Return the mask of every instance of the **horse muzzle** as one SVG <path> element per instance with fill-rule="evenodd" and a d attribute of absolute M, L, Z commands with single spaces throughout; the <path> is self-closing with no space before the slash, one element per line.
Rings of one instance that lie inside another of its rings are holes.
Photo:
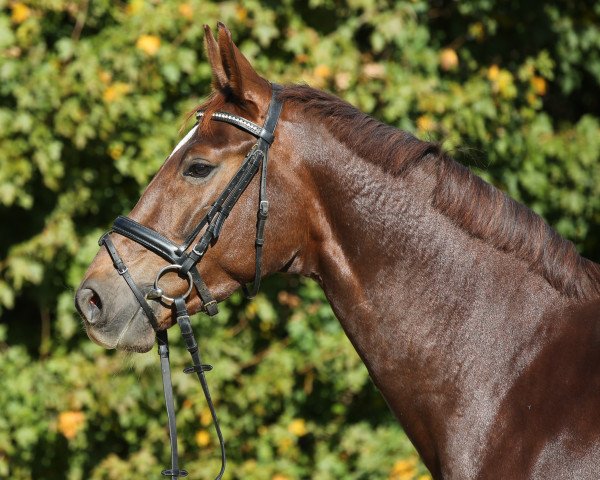
<path fill-rule="evenodd" d="M 91 340 L 105 348 L 139 352 L 149 351 L 153 347 L 155 340 L 154 329 L 150 326 L 143 311 L 135 300 L 122 295 L 122 292 L 115 292 L 114 282 L 103 284 L 92 279 L 88 279 L 82 283 L 75 296 L 75 305 L 83 321 L 88 336 Z"/>

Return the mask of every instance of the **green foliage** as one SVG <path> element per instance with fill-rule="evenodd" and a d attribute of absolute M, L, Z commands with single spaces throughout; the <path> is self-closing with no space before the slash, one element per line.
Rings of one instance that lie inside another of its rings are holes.
<path fill-rule="evenodd" d="M 0 0 L 0 304 L 0 478 L 109 479 L 154 474 L 167 464 L 167 440 L 156 354 L 125 356 L 100 350 L 85 337 L 72 306 L 72 293 L 97 249 L 96 238 L 115 216 L 128 211 L 176 141 L 186 113 L 209 92 L 210 70 L 204 57 L 202 23 L 226 22 L 241 49 L 263 75 L 278 82 L 303 82 L 332 91 L 386 122 L 442 142 L 454 155 L 514 197 L 527 203 L 590 256 L 600 251 L 600 130 L 598 85 L 600 78 L 600 4 L 592 2 L 507 2 L 475 0 L 448 2 L 361 0 L 325 0 L 264 2 L 203 0 L 117 3 L 105 0 L 74 2 L 63 0 L 22 2 Z M 310 282 L 276 278 L 266 284 L 262 295 L 249 305 L 234 295 L 216 321 L 195 318 L 206 358 L 217 367 L 210 377 L 231 455 L 229 478 L 260 479 L 416 478 L 425 473 L 407 439 L 386 408 L 316 285 Z M 206 477 L 217 468 L 216 448 L 198 386 L 191 379 L 175 373 L 184 466 Z M 179 368 L 186 362 L 183 350 L 176 346 L 172 362 Z"/>

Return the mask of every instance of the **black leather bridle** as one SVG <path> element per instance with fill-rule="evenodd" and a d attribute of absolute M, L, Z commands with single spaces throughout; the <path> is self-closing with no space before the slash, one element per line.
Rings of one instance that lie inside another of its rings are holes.
<path fill-rule="evenodd" d="M 202 364 L 199 349 L 193 333 L 185 301 L 195 286 L 202 303 L 202 310 L 212 317 L 219 311 L 216 303 L 196 267 L 210 246 L 216 242 L 224 222 L 240 197 L 260 168 L 259 202 L 255 246 L 255 275 L 253 285 L 249 290 L 244 284 L 244 292 L 249 299 L 258 292 L 261 278 L 262 251 L 269 204 L 266 190 L 268 150 L 274 139 L 274 132 L 283 106 L 277 97 L 277 93 L 282 87 L 273 84 L 273 91 L 265 121 L 262 127 L 242 117 L 226 112 L 214 112 L 210 120 L 228 123 L 255 136 L 258 140 L 251 149 L 237 172 L 203 218 L 182 245 L 177 245 L 159 233 L 127 217 L 119 216 L 115 221 L 111 230 L 100 238 L 99 245 L 105 247 L 119 275 L 124 278 L 156 333 L 162 373 L 164 395 L 168 418 L 171 449 L 171 468 L 162 471 L 162 475 L 176 479 L 187 476 L 189 472 L 179 468 L 175 412 L 170 369 L 167 331 L 159 329 L 158 321 L 147 299 L 157 300 L 172 307 L 174 317 L 181 330 L 186 347 L 192 358 L 192 365 L 183 371 L 187 374 L 196 373 L 199 379 L 211 413 L 221 450 L 221 468 L 214 480 L 221 480 L 226 466 L 225 445 L 204 372 L 212 370 L 210 365 Z M 158 272 L 153 287 L 144 294 L 142 290 L 135 282 L 111 240 L 111 233 L 117 233 L 134 241 L 171 263 Z M 183 295 L 172 298 L 166 295 L 159 286 L 160 278 L 168 272 L 174 272 L 188 281 L 188 289 Z M 198 121 L 205 115 L 203 110 L 196 113 L 197 122 L 186 139 L 198 130 Z M 199 237 L 197 243 L 190 249 L 194 240 Z"/>

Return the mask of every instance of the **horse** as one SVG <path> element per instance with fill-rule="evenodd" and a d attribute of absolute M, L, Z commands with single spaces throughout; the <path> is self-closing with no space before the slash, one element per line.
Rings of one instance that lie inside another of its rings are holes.
<path fill-rule="evenodd" d="M 243 129 L 210 118 L 222 111 L 260 125 L 265 121 L 272 96 L 283 105 L 269 151 L 270 166 L 265 178 L 268 188 L 269 220 L 264 229 L 264 249 L 259 257 L 255 239 L 257 202 L 262 201 L 260 176 L 251 179 L 197 267 L 217 303 L 254 278 L 257 264 L 260 278 L 280 271 L 316 279 L 379 390 L 435 479 L 600 478 L 600 310 L 600 265 L 580 256 L 572 243 L 561 237 L 537 215 L 453 160 L 438 144 L 424 141 L 380 122 L 333 95 L 302 85 L 289 85 L 275 91 L 271 83 L 259 75 L 236 46 L 227 27 L 219 23 L 216 39 L 206 25 L 205 45 L 212 72 L 213 93 L 202 106 L 199 125 L 166 160 L 129 215 L 132 220 L 180 243 L 200 233 L 193 228 L 239 169 L 256 139 Z M 105 347 L 140 352 L 151 350 L 156 336 L 144 310 L 123 284 L 107 251 L 103 247 L 93 260 L 75 296 L 89 338 Z M 152 291 L 156 274 L 166 261 L 127 237 L 114 236 L 114 242 L 143 294 Z M 167 304 L 147 296 L 160 332 L 175 324 Z M 162 289 L 181 296 L 188 284 L 173 271 L 161 280 Z M 192 313 L 204 308 L 201 295 L 193 291 L 184 306 Z"/>

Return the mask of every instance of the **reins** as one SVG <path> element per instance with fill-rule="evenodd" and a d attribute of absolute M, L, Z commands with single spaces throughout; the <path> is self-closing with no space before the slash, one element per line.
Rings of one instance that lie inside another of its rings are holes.
<path fill-rule="evenodd" d="M 111 230 L 100 238 L 99 245 L 104 245 L 118 273 L 127 283 L 151 325 L 156 332 L 167 415 L 171 450 L 171 468 L 163 470 L 161 474 L 174 480 L 188 475 L 187 471 L 179 467 L 176 418 L 170 368 L 168 335 L 166 329 L 161 330 L 153 309 L 147 300 L 156 300 L 171 307 L 173 318 L 179 326 L 186 347 L 192 359 L 192 365 L 183 370 L 188 375 L 196 372 L 211 414 L 221 450 L 221 468 L 214 480 L 221 480 L 226 467 L 226 454 L 224 441 L 205 375 L 213 366 L 202 363 L 199 348 L 193 332 L 186 304 L 186 300 L 194 286 L 202 302 L 202 310 L 211 317 L 219 313 L 217 304 L 196 267 L 210 246 L 217 241 L 224 223 L 232 209 L 260 168 L 259 200 L 255 244 L 255 274 L 252 287 L 243 286 L 244 294 L 249 298 L 255 296 L 260 286 L 265 225 L 268 217 L 267 178 L 268 149 L 274 140 L 274 133 L 283 105 L 277 98 L 277 92 L 282 88 L 278 85 L 274 85 L 266 119 L 262 127 L 246 119 L 227 112 L 215 112 L 210 119 L 228 123 L 255 136 L 258 140 L 248 153 L 239 169 L 212 205 L 207 213 L 187 238 L 183 245 L 177 245 L 159 233 L 127 217 L 118 216 Z M 134 241 L 171 263 L 158 272 L 153 287 L 145 292 L 137 285 L 111 239 L 111 233 L 117 233 Z M 188 281 L 188 289 L 184 294 L 176 297 L 168 297 L 159 286 L 160 278 L 169 272 L 174 272 Z M 197 131 L 198 122 L 176 148 L 175 152 Z M 201 236 L 192 249 L 188 251 L 197 236 Z M 196 114 L 197 120 L 203 117 L 204 112 L 200 111 Z"/>

